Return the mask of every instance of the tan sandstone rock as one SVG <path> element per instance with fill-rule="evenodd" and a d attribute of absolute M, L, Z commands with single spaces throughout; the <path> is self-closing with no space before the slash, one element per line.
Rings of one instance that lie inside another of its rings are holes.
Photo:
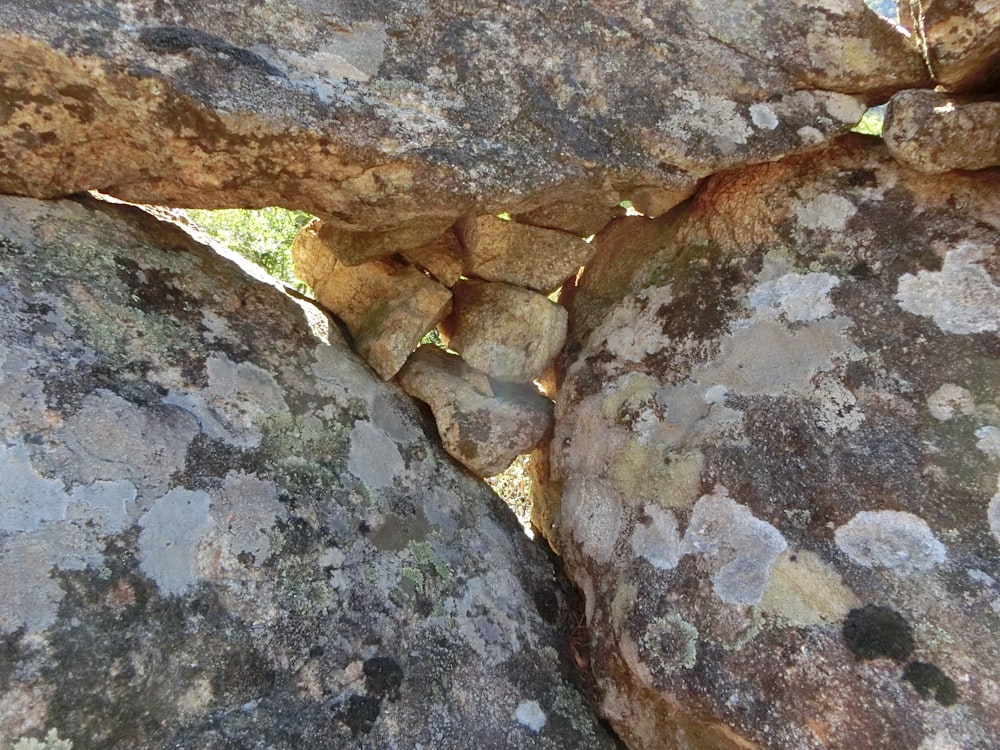
<path fill-rule="evenodd" d="M 567 315 L 565 308 L 551 301 L 543 295 L 523 288 L 497 282 L 462 281 L 452 288 L 453 298 L 453 313 L 442 323 L 441 330 L 450 348 L 458 352 L 469 365 L 501 381 L 527 383 L 539 378 L 561 351 L 566 339 Z"/>
<path fill-rule="evenodd" d="M 913 90 L 898 93 L 890 100 L 886 115 L 883 137 L 894 158 L 924 172 L 938 173 L 957 169 L 980 169 L 1000 165 L 1000 102 L 978 100 L 964 96 L 932 91 Z"/>
<path fill-rule="evenodd" d="M 450 229 L 429 242 L 413 248 L 400 250 L 403 257 L 412 263 L 424 269 L 443 285 L 450 288 L 458 281 L 463 272 L 462 246 L 454 232 Z"/>
<path fill-rule="evenodd" d="M 936 81 L 951 91 L 995 91 L 1000 84 L 1000 3 L 977 0 L 900 0 L 900 21 L 912 30 Z"/>
<path fill-rule="evenodd" d="M 133 202 L 209 208 L 278 205 L 310 211 L 350 232 L 396 232 L 462 215 L 530 211 L 558 196 L 605 185 L 622 193 L 637 184 L 679 189 L 712 172 L 817 148 L 855 125 L 867 103 L 926 83 L 928 77 L 916 48 L 857 0 L 840 0 L 832 5 L 789 0 L 747 3 L 687 0 L 625 8 L 619 0 L 567 5 L 552 1 L 495 4 L 446 0 L 401 0 L 391 3 L 285 0 L 237 7 L 229 0 L 183 3 L 148 0 L 110 4 L 87 0 L 67 5 L 56 0 L 0 1 L 0 191 L 47 198 L 95 188 Z M 373 251 L 373 235 L 358 242 Z"/>
<path fill-rule="evenodd" d="M 585 263 L 592 253 L 592 247 L 574 234 L 532 226 L 488 215 L 463 219 L 456 224 L 456 231 L 463 246 L 466 262 L 466 274 L 490 281 L 501 281 L 547 293 L 554 290 Z"/>
<path fill-rule="evenodd" d="M 451 292 L 413 267 L 389 260 L 377 260 L 353 266 L 343 264 L 323 236 L 322 222 L 316 220 L 302 229 L 293 243 L 292 252 L 297 275 L 313 288 L 320 303 L 344 322 L 353 337 L 356 349 L 384 379 L 392 379 L 426 333 L 451 310 Z"/>
<path fill-rule="evenodd" d="M 445 450 L 477 476 L 492 476 L 506 469 L 517 456 L 531 451 L 552 426 L 552 403 L 530 386 L 492 383 L 486 375 L 471 368 L 459 357 L 432 345 L 422 345 L 410 358 L 398 375 L 398 381 L 410 395 L 431 406 Z"/>

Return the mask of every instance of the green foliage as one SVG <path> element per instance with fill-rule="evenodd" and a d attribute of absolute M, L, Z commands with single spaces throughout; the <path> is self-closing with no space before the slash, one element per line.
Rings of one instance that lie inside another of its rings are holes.
<path fill-rule="evenodd" d="M 233 209 L 210 210 L 190 209 L 185 211 L 188 218 L 216 241 L 262 267 L 277 278 L 303 291 L 305 287 L 294 275 L 291 253 L 291 246 L 297 232 L 313 218 L 309 213 L 274 207 L 268 207 L 257 210 Z"/>
<path fill-rule="evenodd" d="M 882 137 L 885 110 L 884 106 L 872 108 L 866 111 L 860 122 L 851 130 L 854 132 Z"/>

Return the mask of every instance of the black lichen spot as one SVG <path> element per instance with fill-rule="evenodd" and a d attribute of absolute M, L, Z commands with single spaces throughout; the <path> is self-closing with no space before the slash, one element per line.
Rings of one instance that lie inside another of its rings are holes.
<path fill-rule="evenodd" d="M 933 696 L 938 703 L 944 706 L 953 705 L 958 699 L 958 693 L 957 688 L 953 680 L 943 673 L 941 669 L 930 663 L 919 661 L 913 661 L 908 664 L 903 672 L 902 679 L 911 683 L 921 697 L 926 698 Z"/>
<path fill-rule="evenodd" d="M 389 657 L 374 657 L 364 661 L 363 672 L 366 677 L 366 685 L 369 692 L 379 698 L 389 697 L 392 701 L 398 699 L 400 686 L 404 677 L 404 673 L 400 665 L 393 659 Z"/>
<path fill-rule="evenodd" d="M 912 628 L 902 615 L 888 607 L 870 605 L 850 611 L 844 621 L 842 632 L 850 650 L 860 659 L 872 659 L 884 657 L 903 663 L 910 655 L 915 647 Z"/>
<path fill-rule="evenodd" d="M 381 701 L 372 697 L 361 695 L 353 695 L 349 700 L 341 715 L 341 719 L 351 730 L 352 736 L 356 737 L 360 734 L 366 734 L 370 732 L 378 718 L 381 707 Z"/>

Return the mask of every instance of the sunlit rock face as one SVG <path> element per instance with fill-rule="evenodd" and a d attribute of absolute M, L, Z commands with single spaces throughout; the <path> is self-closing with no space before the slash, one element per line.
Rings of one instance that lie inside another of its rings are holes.
<path fill-rule="evenodd" d="M 566 675 L 562 637 L 556 628 L 564 602 L 548 559 L 520 533 L 515 518 L 485 486 L 456 467 L 427 433 L 422 415 L 396 385 L 385 384 L 352 353 L 328 317 L 137 209 L 88 200 L 55 202 L 3 197 L 0 211 L 0 644 L 0 746 L 64 748 L 400 748 L 441 747 L 562 748 L 615 746 Z"/>
<path fill-rule="evenodd" d="M 820 155 L 796 157 L 711 177 L 690 202 L 659 220 L 623 219 L 596 238 L 597 254 L 571 299 L 570 359 L 557 403 L 555 435 L 543 462 L 551 467 L 534 518 L 564 556 L 568 570 L 587 595 L 596 679 L 603 690 L 603 709 L 631 747 L 889 748 L 992 747 L 1000 743 L 998 644 L 992 635 L 1000 624 L 1000 540 L 997 517 L 1000 470 L 1000 179 L 995 171 L 928 176 L 895 163 L 878 139 L 855 135 Z"/>
<path fill-rule="evenodd" d="M 684 191 L 712 171 L 816 148 L 857 123 L 867 102 L 883 101 L 896 90 L 927 84 L 926 69 L 914 45 L 860 1 L 719 3 L 714 0 L 655 3 L 602 2 L 571 5 L 550 0 L 493 4 L 414 0 L 386 3 L 291 0 L 235 6 L 227 2 L 77 2 L 0 2 L 0 97 L 5 103 L 0 130 L 0 191 L 47 198 L 95 188 L 138 202 L 207 207 L 278 205 L 303 209 L 355 232 L 399 232 L 401 244 L 385 254 L 429 240 L 413 227 L 445 229 L 458 215 L 519 211 L 544 226 L 586 227 L 580 206 L 604 216 L 619 194 L 643 187 Z M 545 204 L 561 203 L 559 212 L 532 214 Z"/>

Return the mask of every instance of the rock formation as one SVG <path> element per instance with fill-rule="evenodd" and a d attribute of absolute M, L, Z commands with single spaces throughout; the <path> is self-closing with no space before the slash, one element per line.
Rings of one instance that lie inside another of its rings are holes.
<path fill-rule="evenodd" d="M 398 387 L 381 383 L 349 350 L 321 311 L 251 277 L 180 232 L 136 209 L 88 200 L 50 202 L 4 197 L 0 205 L 0 534 L 0 746 L 21 748 L 48 736 L 50 748 L 219 748 L 616 747 L 566 676 L 563 640 L 556 628 L 562 595 L 548 559 L 522 535 L 512 515 L 487 488 L 457 470 L 425 433 L 419 413 Z"/>
<path fill-rule="evenodd" d="M 878 139 L 856 135 L 817 155 L 802 156 L 711 177 L 688 205 L 636 232 L 616 227 L 596 240 L 595 274 L 585 271 L 573 296 L 573 338 L 578 349 L 559 394 L 545 495 L 536 500 L 535 519 L 566 560 L 567 568 L 587 596 L 595 674 L 603 690 L 602 709 L 630 747 L 810 748 L 995 747 L 1000 743 L 1000 647 L 993 636 L 1000 622 L 1000 528 L 990 514 L 1000 502 L 1000 337 L 1000 173 L 992 172 L 928 176 L 896 164 Z M 622 239 L 634 240 L 623 258 Z"/>
<path fill-rule="evenodd" d="M 0 189 L 2 205 L 0 399 L 4 480 L 0 496 L 0 744 L 90 747 L 613 747 L 563 670 L 567 654 L 602 714 L 634 750 L 992 749 L 1000 746 L 1000 162 L 997 155 L 1000 41 L 995 3 L 954 0 L 900 1 L 897 28 L 856 0 L 725 0 L 457 3 L 440 0 L 232 3 L 0 1 Z M 284 205 L 320 216 L 298 241 L 298 265 L 371 368 L 429 405 L 438 431 L 396 384 L 379 382 L 312 306 L 240 273 L 177 231 L 133 209 L 91 201 L 36 202 L 94 188 L 132 202 L 202 207 Z M 481 485 L 439 451 L 437 440 L 474 475 L 490 475 L 533 446 L 534 519 L 587 601 L 567 650 L 558 578 Z M 868 106 L 889 102 L 885 139 L 846 134 Z M 443 335 L 467 358 L 416 342 L 444 318 Z"/>

